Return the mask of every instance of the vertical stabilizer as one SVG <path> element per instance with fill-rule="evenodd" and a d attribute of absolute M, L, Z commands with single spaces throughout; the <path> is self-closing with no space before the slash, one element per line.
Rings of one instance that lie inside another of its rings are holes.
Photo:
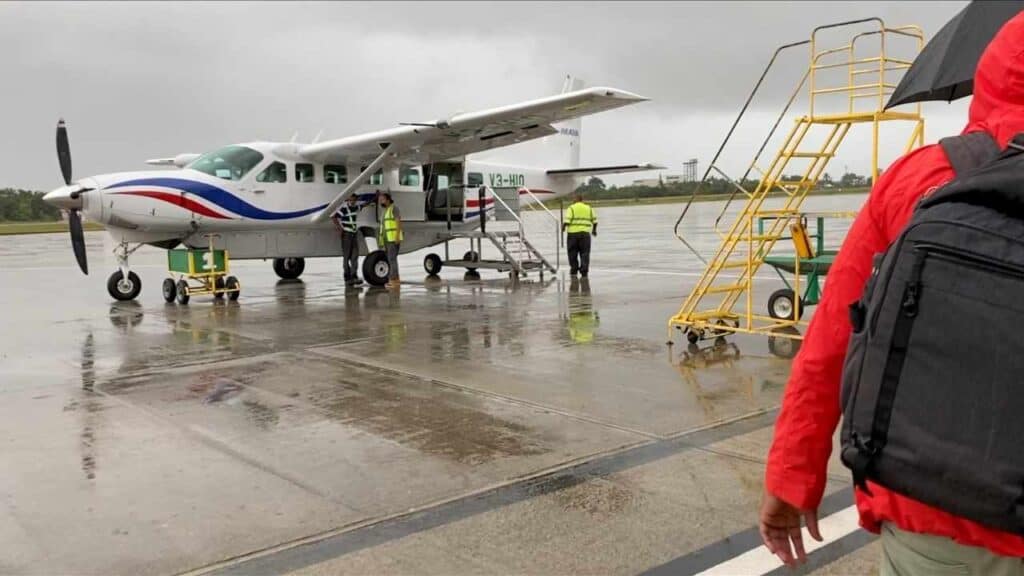
<path fill-rule="evenodd" d="M 576 168 L 580 166 L 580 148 L 582 117 L 552 125 L 560 131 L 559 133 L 548 138 L 546 143 L 549 147 L 552 164 L 557 163 L 567 168 Z M 582 89 L 584 85 L 582 80 L 566 75 L 561 92 L 562 94 Z"/>

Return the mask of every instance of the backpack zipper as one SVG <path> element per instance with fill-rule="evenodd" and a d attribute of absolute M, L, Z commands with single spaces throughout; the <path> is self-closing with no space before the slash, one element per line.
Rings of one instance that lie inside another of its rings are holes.
<path fill-rule="evenodd" d="M 946 260 L 953 260 L 970 264 L 977 268 L 999 274 L 1017 277 L 1024 277 L 1024 266 L 1017 266 L 987 257 L 967 250 L 957 249 L 939 245 L 926 243 L 915 243 L 915 247 Z"/>

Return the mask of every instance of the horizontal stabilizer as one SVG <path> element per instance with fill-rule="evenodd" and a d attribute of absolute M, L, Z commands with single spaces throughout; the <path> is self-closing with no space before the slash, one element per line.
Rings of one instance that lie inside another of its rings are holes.
<path fill-rule="evenodd" d="M 666 168 L 660 165 L 648 163 L 640 164 L 594 167 L 586 167 L 549 170 L 545 173 L 550 176 L 583 176 L 637 172 L 655 170 L 662 170 Z"/>

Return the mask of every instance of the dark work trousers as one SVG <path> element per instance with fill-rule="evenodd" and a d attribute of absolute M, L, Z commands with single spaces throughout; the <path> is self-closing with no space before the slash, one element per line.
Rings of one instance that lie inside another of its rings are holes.
<path fill-rule="evenodd" d="M 389 280 L 395 280 L 399 279 L 398 256 L 400 248 L 400 243 L 386 243 L 386 253 L 389 266 Z"/>
<path fill-rule="evenodd" d="M 567 240 L 566 244 L 568 253 L 568 258 L 570 266 L 570 274 L 575 274 L 578 272 L 584 276 L 588 276 L 589 268 L 591 241 L 591 234 L 588 232 L 576 232 L 567 234 Z"/>
<path fill-rule="evenodd" d="M 347 283 L 356 280 L 358 276 L 359 239 L 358 232 L 350 232 L 344 231 L 341 238 L 342 244 L 342 253 L 344 264 L 344 278 Z"/>

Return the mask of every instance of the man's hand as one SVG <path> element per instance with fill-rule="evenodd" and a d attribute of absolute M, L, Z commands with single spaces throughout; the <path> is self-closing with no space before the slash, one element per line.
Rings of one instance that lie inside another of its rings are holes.
<path fill-rule="evenodd" d="M 767 548 L 789 567 L 804 563 L 807 559 L 801 535 L 801 518 L 804 522 L 811 536 L 818 541 L 823 541 L 818 528 L 817 510 L 801 510 L 782 500 L 765 490 L 762 501 L 759 526 L 761 537 Z"/>

